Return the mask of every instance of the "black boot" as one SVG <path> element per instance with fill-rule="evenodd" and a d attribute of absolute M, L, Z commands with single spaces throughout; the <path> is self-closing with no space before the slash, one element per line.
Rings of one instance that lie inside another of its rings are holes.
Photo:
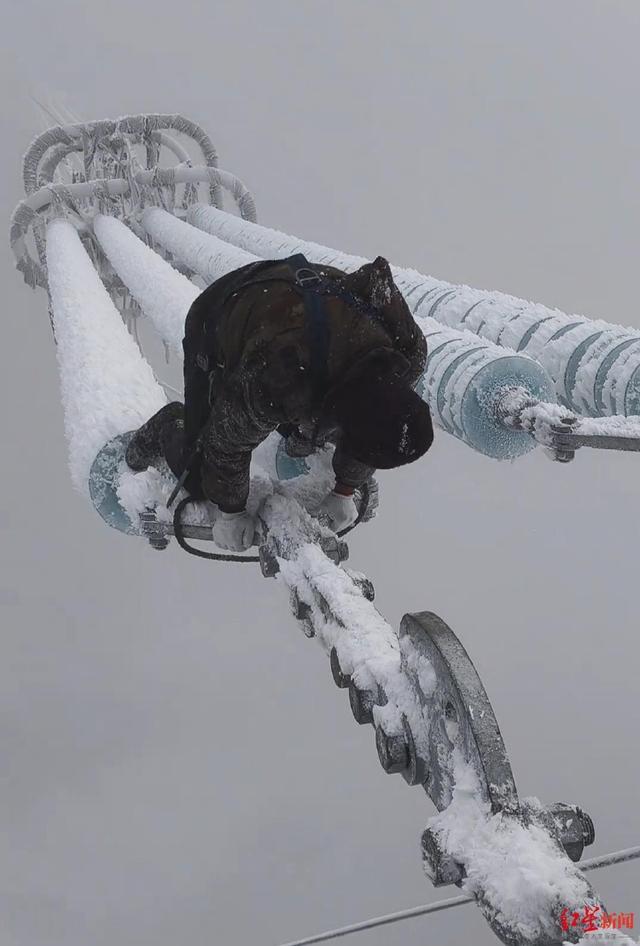
<path fill-rule="evenodd" d="M 164 455 L 163 445 L 168 435 L 173 429 L 184 424 L 184 405 L 180 402 L 172 402 L 167 404 L 138 429 L 131 439 L 127 448 L 125 456 L 127 465 L 137 473 L 147 469 L 153 460 Z"/>

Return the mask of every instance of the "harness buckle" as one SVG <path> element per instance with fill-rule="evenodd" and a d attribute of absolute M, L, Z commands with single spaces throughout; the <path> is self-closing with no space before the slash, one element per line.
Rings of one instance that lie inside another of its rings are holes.
<path fill-rule="evenodd" d="M 322 277 L 309 267 L 303 267 L 295 271 L 295 283 L 303 288 L 310 285 L 320 283 L 322 279 Z"/>

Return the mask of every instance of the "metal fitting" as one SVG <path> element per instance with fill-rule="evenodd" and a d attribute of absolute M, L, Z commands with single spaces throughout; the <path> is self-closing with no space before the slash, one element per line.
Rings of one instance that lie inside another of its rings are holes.
<path fill-rule="evenodd" d="M 409 752 L 404 735 L 400 734 L 389 735 L 380 726 L 376 730 L 376 747 L 379 759 L 384 771 L 390 774 L 399 773 L 406 769 L 409 763 Z"/>

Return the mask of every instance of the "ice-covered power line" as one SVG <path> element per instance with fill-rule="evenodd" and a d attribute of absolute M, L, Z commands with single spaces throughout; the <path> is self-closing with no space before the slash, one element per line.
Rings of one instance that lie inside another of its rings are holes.
<path fill-rule="evenodd" d="M 460 896 L 429 904 L 370 919 L 283 944 L 281 946 L 310 946 L 314 944 L 387 925 L 413 918 L 442 911 L 473 902 L 473 897 Z"/>
<path fill-rule="evenodd" d="M 209 284 L 229 272 L 255 261 L 260 257 L 238 248 L 178 219 L 173 215 L 160 208 L 147 208 L 142 217 L 142 223 L 151 238 L 171 252 L 173 256 L 186 264 L 195 272 L 201 275 Z"/>
<path fill-rule="evenodd" d="M 462 895 L 456 897 L 380 916 L 282 944 L 282 946 L 309 946 L 319 943 L 402 921 L 442 911 L 474 902 L 474 897 Z M 640 857 L 640 846 L 592 858 L 582 861 L 580 866 L 583 871 L 589 871 L 616 864 L 624 863 Z"/>
<path fill-rule="evenodd" d="M 162 338 L 176 351 L 181 352 L 185 318 L 191 305 L 200 293 L 199 289 L 142 241 L 123 223 L 114 217 L 98 214 L 94 220 L 94 232 L 109 261 L 142 309 L 149 317 Z"/>
<path fill-rule="evenodd" d="M 59 369 L 71 474 L 74 485 L 83 492 L 87 492 L 90 469 L 97 453 L 108 440 L 142 423 L 165 403 L 166 399 L 147 361 L 143 358 L 103 285 L 74 227 L 65 220 L 57 219 L 48 224 L 46 244 L 52 316 L 57 342 L 56 349 Z"/>

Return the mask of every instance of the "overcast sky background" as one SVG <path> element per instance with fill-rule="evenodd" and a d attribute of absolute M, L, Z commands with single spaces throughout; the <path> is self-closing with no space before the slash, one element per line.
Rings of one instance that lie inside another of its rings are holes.
<path fill-rule="evenodd" d="M 11 946 L 269 946 L 333 926 L 440 898 L 420 873 L 419 837 L 433 806 L 419 790 L 381 772 L 370 727 L 357 727 L 317 645 L 305 639 L 290 616 L 284 590 L 255 572 L 198 561 L 172 547 L 162 555 L 103 526 L 68 482 L 56 363 L 43 293 L 25 288 L 8 251 L 2 256 L 6 335 L 2 348 L 3 458 L 0 674 L 1 784 L 0 943 Z M 21 156 L 41 126 L 29 90 L 58 92 L 86 120 L 142 112 L 181 112 L 204 125 L 219 149 L 222 163 L 255 192 L 260 222 L 354 253 L 380 255 L 451 281 L 492 288 L 640 328 L 637 294 L 640 156 L 638 115 L 640 8 L 636 0 L 451 0 L 447 3 L 295 2 L 38 2 L 5 5 L 0 72 L 3 99 L 2 216 L 5 221 L 22 195 Z M 383 474 L 381 514 L 351 540 L 351 563 L 374 580 L 379 608 L 395 627 L 405 611 L 431 609 L 451 624 L 474 658 L 500 722 L 521 794 L 579 803 L 594 817 L 598 836 L 592 854 L 640 843 L 638 807 L 638 457 L 582 451 L 568 467 L 551 463 L 539 450 L 513 463 L 496 463 L 441 433 L 428 457 L 408 468 Z M 363 946 L 488 946 L 496 941 L 476 909 L 467 907 L 354 937 Z M 591 875 L 611 911 L 640 912 L 639 863 Z"/>

